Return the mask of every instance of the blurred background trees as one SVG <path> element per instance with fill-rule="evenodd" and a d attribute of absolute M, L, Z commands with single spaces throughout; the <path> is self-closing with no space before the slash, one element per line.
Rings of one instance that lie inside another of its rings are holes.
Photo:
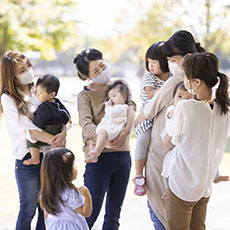
<path fill-rule="evenodd" d="M 70 0 L 53 0 L 49 1 L 45 0 L 0 0 L 0 55 L 2 55 L 5 51 L 14 49 L 22 51 L 39 51 L 42 59 L 53 60 L 56 58 L 55 52 L 67 49 L 71 44 L 77 35 L 77 22 L 74 17 L 77 7 L 77 2 Z"/>
<path fill-rule="evenodd" d="M 166 40 L 176 31 L 182 29 L 189 30 L 207 51 L 215 52 L 221 60 L 221 68 L 230 69 L 230 0 L 198 0 L 194 1 L 186 0 L 154 0 L 147 5 L 145 1 L 137 0 L 129 0 L 130 4 L 117 12 L 117 16 L 114 20 L 114 29 L 116 33 L 100 38 L 97 36 L 82 33 L 79 25 L 84 24 L 84 22 L 79 15 L 79 5 L 82 0 L 0 0 L 0 55 L 9 50 L 19 50 L 23 52 L 31 51 L 37 65 L 41 67 L 41 71 L 48 66 L 53 67 L 61 75 L 74 75 L 74 70 L 72 61 L 75 54 L 84 48 L 91 47 L 95 47 L 102 50 L 106 59 L 112 63 L 119 76 L 125 75 L 129 69 L 133 69 L 136 73 L 136 75 L 141 76 L 144 70 L 144 56 L 147 49 L 153 42 Z M 132 19 L 136 21 L 130 30 L 118 29 Z M 132 9 L 140 13 L 138 18 L 132 18 L 129 13 Z M 105 15 L 100 24 L 93 25 L 98 28 L 107 23 Z M 99 7 L 103 7 L 103 0 L 97 0 Z M 96 17 L 89 14 L 88 17 Z"/>

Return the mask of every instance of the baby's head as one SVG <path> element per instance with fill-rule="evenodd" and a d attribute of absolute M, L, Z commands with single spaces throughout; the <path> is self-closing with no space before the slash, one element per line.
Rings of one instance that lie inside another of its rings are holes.
<path fill-rule="evenodd" d="M 57 95 L 59 89 L 60 83 L 58 78 L 53 75 L 49 74 L 46 74 L 39 77 L 36 83 L 36 95 L 39 101 L 41 102 L 50 101 L 52 102 L 54 97 Z"/>
<path fill-rule="evenodd" d="M 145 55 L 145 61 L 146 69 L 150 72 L 155 75 L 160 75 L 158 74 L 169 72 L 168 63 L 167 57 L 164 55 L 163 50 L 163 44 L 166 43 L 161 41 L 153 44 L 149 47 Z"/>
<path fill-rule="evenodd" d="M 173 92 L 174 104 L 175 106 L 180 100 L 185 99 L 194 99 L 194 95 L 188 92 L 184 85 L 184 84 L 183 80 L 182 82 L 179 82 L 175 87 Z"/>
<path fill-rule="evenodd" d="M 108 99 L 111 101 L 112 105 L 121 104 L 128 104 L 128 103 L 130 100 L 130 91 L 128 86 L 126 82 L 122 80 L 115 80 L 115 81 L 111 83 L 108 87 L 107 91 Z"/>

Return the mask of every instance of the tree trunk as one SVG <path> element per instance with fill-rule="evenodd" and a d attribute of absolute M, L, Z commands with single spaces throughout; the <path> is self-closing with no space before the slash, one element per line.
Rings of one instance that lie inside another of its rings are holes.
<path fill-rule="evenodd" d="M 210 13 L 211 7 L 211 0 L 206 0 L 205 6 L 206 8 L 206 23 L 205 21 L 206 29 L 206 33 L 204 42 L 204 46 L 206 50 L 209 50 L 211 44 L 210 43 L 210 32 L 211 16 L 211 11 Z"/>
<path fill-rule="evenodd" d="M 7 22 L 6 24 L 3 25 L 3 29 L 2 29 L 3 31 L 2 36 L 2 40 L 0 44 L 0 57 L 5 53 L 8 48 L 9 42 L 10 42 L 10 38 L 8 34 L 8 30 L 9 26 Z"/>

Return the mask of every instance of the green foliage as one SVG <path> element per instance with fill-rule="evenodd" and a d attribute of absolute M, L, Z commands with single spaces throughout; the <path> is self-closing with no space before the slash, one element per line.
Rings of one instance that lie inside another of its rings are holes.
<path fill-rule="evenodd" d="M 55 57 L 55 50 L 62 50 L 70 46 L 73 39 L 77 34 L 76 20 L 74 19 L 74 15 L 76 8 L 76 1 L 70 0 L 41 0 L 37 1 L 33 0 L 0 0 L 0 55 L 1 55 L 8 50 L 18 50 L 23 51 L 32 50 L 41 52 L 41 57 L 48 60 L 53 60 Z"/>
<path fill-rule="evenodd" d="M 112 61 L 117 61 L 125 55 L 124 53 L 129 53 L 129 50 L 135 50 L 137 56 L 136 61 L 143 66 L 143 61 L 145 53 L 148 47 L 155 42 L 161 40 L 163 41 L 168 39 L 175 31 L 183 29 L 190 31 L 194 36 L 196 41 L 199 41 L 207 51 L 216 53 L 218 51 L 225 55 L 229 54 L 230 46 L 230 5 L 228 1 L 224 2 L 212 0 L 202 0 L 198 1 L 184 0 L 154 0 L 151 7 L 150 7 L 144 17 L 139 21 L 131 32 L 120 34 L 116 37 L 108 38 L 106 40 L 102 40 L 100 44 L 103 51 L 110 53 Z M 123 23 L 126 17 L 126 14 L 122 14 L 116 22 Z M 110 47 L 115 47 L 114 49 Z"/>

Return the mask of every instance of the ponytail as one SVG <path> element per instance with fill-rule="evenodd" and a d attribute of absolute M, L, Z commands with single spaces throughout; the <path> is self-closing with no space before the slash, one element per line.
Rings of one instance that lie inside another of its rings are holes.
<path fill-rule="evenodd" d="M 229 83 L 228 82 L 228 78 L 225 74 L 218 72 L 217 75 L 219 77 L 220 81 L 219 86 L 216 91 L 216 101 L 221 107 L 221 114 L 225 114 L 229 112 L 230 102 L 229 96 L 228 93 L 228 87 Z"/>
<path fill-rule="evenodd" d="M 196 54 L 186 55 L 186 56 L 183 63 L 184 71 L 186 75 L 189 79 L 192 79 L 197 78 L 203 81 L 206 85 L 208 87 L 211 89 L 218 83 L 218 77 L 219 79 L 219 85 L 216 91 L 216 94 L 215 101 L 220 105 L 221 109 L 221 115 L 224 114 L 224 115 L 228 113 L 229 111 L 230 103 L 230 99 L 228 93 L 228 78 L 225 74 L 221 73 L 218 71 L 219 65 L 219 61 L 216 55 L 211 53 L 194 53 Z"/>

